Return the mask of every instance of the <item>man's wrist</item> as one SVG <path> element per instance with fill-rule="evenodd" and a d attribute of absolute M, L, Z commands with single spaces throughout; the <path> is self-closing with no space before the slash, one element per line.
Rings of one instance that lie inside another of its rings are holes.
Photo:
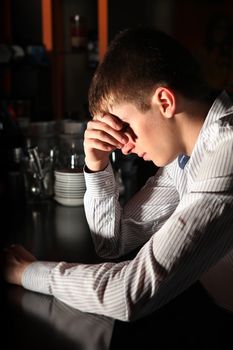
<path fill-rule="evenodd" d="M 107 168 L 108 164 L 102 169 L 96 170 L 89 169 L 87 165 L 85 163 L 84 170 L 86 173 L 95 173 L 103 171 Z"/>
<path fill-rule="evenodd" d="M 92 163 L 86 161 L 85 166 L 85 170 L 87 173 L 91 173 L 100 172 L 106 169 L 108 165 L 109 162 L 99 162 L 101 161 Z"/>

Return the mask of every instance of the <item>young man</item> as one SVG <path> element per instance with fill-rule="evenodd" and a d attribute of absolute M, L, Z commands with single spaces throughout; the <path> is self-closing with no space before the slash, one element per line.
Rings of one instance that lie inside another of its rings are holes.
<path fill-rule="evenodd" d="M 211 290 L 212 273 L 226 261 L 232 262 L 233 234 L 233 164 L 232 160 L 233 138 L 233 105 L 226 92 L 216 95 L 210 93 L 203 80 L 198 66 L 188 52 L 170 37 L 149 27 L 122 31 L 111 44 L 103 61 L 97 69 L 90 88 L 89 101 L 93 120 L 88 123 L 84 144 L 86 158 L 85 175 L 87 190 L 85 196 L 85 210 L 97 252 L 107 259 L 117 258 L 137 249 L 139 253 L 131 260 L 89 265 L 37 261 L 20 247 L 9 248 L 5 275 L 8 282 L 21 285 L 30 290 L 53 295 L 67 304 L 84 311 L 102 314 L 125 321 L 134 320 L 161 308 L 199 279 Z M 146 161 L 151 160 L 160 168 L 154 177 L 150 178 L 143 188 L 122 208 L 118 201 L 118 191 L 109 159 L 110 152 L 118 148 L 125 154 L 135 153 Z M 14 255 L 20 255 L 23 260 L 19 263 L 15 262 Z M 226 302 L 230 305 L 233 291 Z M 230 274 L 232 274 L 232 265 L 228 264 Z"/>

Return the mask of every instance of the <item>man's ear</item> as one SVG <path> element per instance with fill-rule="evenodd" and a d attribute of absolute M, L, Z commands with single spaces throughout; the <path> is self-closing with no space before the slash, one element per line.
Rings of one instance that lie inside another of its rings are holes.
<path fill-rule="evenodd" d="M 160 110 L 160 111 L 164 117 L 169 118 L 173 117 L 174 113 L 175 115 L 176 105 L 176 101 L 174 93 L 169 89 L 164 87 L 158 87 L 155 91 L 153 96 L 152 99 L 152 107 L 154 104 L 158 106 Z"/>

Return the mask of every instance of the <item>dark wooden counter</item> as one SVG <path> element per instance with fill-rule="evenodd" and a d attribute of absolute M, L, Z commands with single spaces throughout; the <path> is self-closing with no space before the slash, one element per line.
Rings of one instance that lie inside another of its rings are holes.
<path fill-rule="evenodd" d="M 5 349 L 62 349 L 109 350 L 114 323 L 113 319 L 106 317 L 79 311 L 68 306 L 53 297 L 25 290 L 20 287 L 6 284 L 2 282 L 1 295 L 1 326 L 2 340 L 6 344 Z M 94 250 L 83 207 L 67 207 L 59 205 L 52 200 L 34 203 L 13 203 L 3 208 L 2 224 L 9 228 L 2 232 L 1 239 L 4 245 L 15 243 L 23 244 L 28 249 L 39 259 L 43 260 L 93 263 L 99 261 Z"/>
<path fill-rule="evenodd" d="M 1 342 L 5 344 L 3 348 L 8 349 L 40 350 L 44 349 L 83 350 L 156 349 L 161 350 L 173 348 L 207 350 L 228 348 L 226 344 L 231 340 L 232 324 L 232 316 L 213 306 L 199 285 L 195 285 L 164 307 L 152 314 L 137 321 L 128 323 L 114 320 L 110 318 L 89 313 L 85 313 L 70 307 L 53 297 L 28 291 L 16 286 L 7 284 L 1 281 L 0 315 L 1 327 Z M 92 263 L 101 262 L 95 253 L 83 207 L 64 207 L 50 200 L 37 203 L 17 203 L 17 201 L 10 201 L 2 207 L 1 225 L 8 228 L 1 230 L 0 242 L 2 246 L 12 243 L 21 243 L 40 260 Z"/>

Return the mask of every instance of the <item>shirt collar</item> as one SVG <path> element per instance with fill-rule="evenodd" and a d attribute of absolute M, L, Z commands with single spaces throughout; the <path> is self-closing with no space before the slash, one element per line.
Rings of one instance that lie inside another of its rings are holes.
<path fill-rule="evenodd" d="M 180 154 L 178 158 L 178 163 L 179 167 L 183 170 L 185 167 L 190 158 L 190 157 L 184 154 Z"/>
<path fill-rule="evenodd" d="M 228 94 L 224 89 L 217 97 L 210 108 L 203 125 L 202 129 L 206 128 L 214 122 L 221 118 L 222 118 L 222 116 L 233 112 L 233 109 L 232 102 Z"/>

